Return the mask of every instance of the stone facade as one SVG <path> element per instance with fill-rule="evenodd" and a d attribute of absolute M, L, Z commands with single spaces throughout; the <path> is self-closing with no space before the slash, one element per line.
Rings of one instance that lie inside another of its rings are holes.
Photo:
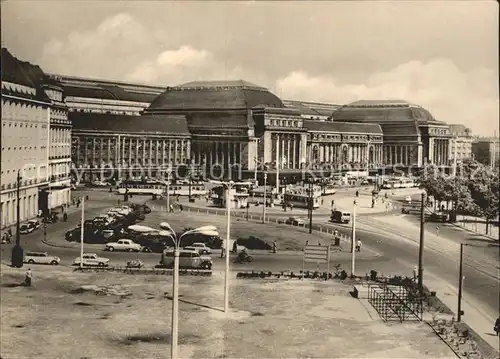
<path fill-rule="evenodd" d="M 1 187 L 1 224 L 2 228 L 8 227 L 15 224 L 17 220 L 17 177 L 19 172 L 21 177 L 19 198 L 20 208 L 20 220 L 24 221 L 37 216 L 39 208 L 39 191 L 48 185 L 48 158 L 50 115 L 50 103 L 42 101 L 36 95 L 38 89 L 23 85 L 2 81 L 2 129 L 1 142 L 2 146 Z"/>

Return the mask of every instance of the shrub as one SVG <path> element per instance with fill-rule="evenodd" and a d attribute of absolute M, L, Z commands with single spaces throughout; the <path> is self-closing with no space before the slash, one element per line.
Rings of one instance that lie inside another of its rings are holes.
<path fill-rule="evenodd" d="M 259 238 L 252 236 L 251 236 L 247 238 L 238 238 L 236 241 L 237 244 L 253 250 L 270 250 L 273 248 L 270 244 L 263 240 Z"/>

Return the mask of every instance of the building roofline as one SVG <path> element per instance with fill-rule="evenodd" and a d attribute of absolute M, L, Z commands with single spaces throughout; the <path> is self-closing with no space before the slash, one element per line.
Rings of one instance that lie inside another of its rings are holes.
<path fill-rule="evenodd" d="M 91 77 L 86 77 L 74 76 L 52 73 L 46 73 L 49 77 L 58 79 L 58 80 L 63 82 L 66 81 L 70 82 L 71 80 L 106 85 L 114 86 L 112 85 L 135 86 L 142 87 L 164 91 L 170 86 L 162 86 L 136 82 L 127 82 L 123 81 L 102 79 Z"/>

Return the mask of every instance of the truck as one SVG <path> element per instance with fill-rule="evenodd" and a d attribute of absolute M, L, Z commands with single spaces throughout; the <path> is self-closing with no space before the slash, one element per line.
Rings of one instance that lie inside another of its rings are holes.
<path fill-rule="evenodd" d="M 338 223 L 344 223 L 348 224 L 350 221 L 351 217 L 351 213 L 350 212 L 335 210 L 333 210 L 330 218 L 331 220 L 331 222 Z"/>

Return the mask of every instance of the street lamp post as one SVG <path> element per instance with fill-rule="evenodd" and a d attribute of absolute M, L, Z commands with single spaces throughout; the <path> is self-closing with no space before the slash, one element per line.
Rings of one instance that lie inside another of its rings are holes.
<path fill-rule="evenodd" d="M 265 223 L 266 210 L 267 202 L 267 188 L 266 190 L 267 184 L 267 173 L 264 173 L 264 195 L 263 210 L 262 223 Z"/>
<path fill-rule="evenodd" d="M 225 274 L 224 297 L 224 312 L 228 313 L 229 307 L 229 274 L 230 258 L 229 254 L 230 242 L 230 233 L 231 213 L 231 207 L 230 202 L 231 190 L 234 185 L 233 181 L 226 182 L 214 181 L 212 183 L 220 184 L 224 186 L 226 191 L 226 200 L 227 220 L 227 224 L 226 228 L 227 230 L 226 234 L 225 255 Z"/>
<path fill-rule="evenodd" d="M 312 229 L 313 219 L 312 221 L 313 213 L 313 201 L 314 197 L 313 196 L 313 183 L 311 182 L 309 182 L 309 234 L 312 234 Z"/>
<path fill-rule="evenodd" d="M 424 272 L 423 265 L 424 242 L 425 226 L 425 199 L 426 195 L 425 192 L 422 192 L 421 197 L 420 225 L 420 238 L 419 247 L 418 270 L 418 286 L 420 295 L 423 296 L 423 270 Z"/>
<path fill-rule="evenodd" d="M 82 208 L 81 206 L 81 225 L 80 244 L 80 269 L 83 269 L 83 264 L 84 244 L 84 214 L 85 200 L 85 196 L 82 196 L 81 199 L 82 203 L 81 201 Z"/>
<path fill-rule="evenodd" d="M 170 210 L 170 200 L 169 196 L 170 184 L 170 169 L 169 167 L 167 174 L 166 192 L 166 211 L 169 212 Z"/>
<path fill-rule="evenodd" d="M 187 231 L 178 237 L 176 233 L 167 222 L 160 223 L 160 228 L 169 231 L 169 236 L 173 241 L 175 246 L 174 255 L 173 285 L 172 292 L 172 314 L 171 337 L 171 358 L 173 359 L 177 358 L 178 340 L 178 326 L 179 288 L 179 268 L 180 244 L 181 240 L 185 235 L 195 233 L 200 233 L 208 235 L 218 235 L 215 226 L 206 226 Z"/>
<path fill-rule="evenodd" d="M 352 223 L 351 244 L 351 277 L 354 277 L 355 273 L 355 261 L 356 239 L 356 209 L 357 203 L 354 199 L 353 204 Z"/>
<path fill-rule="evenodd" d="M 23 265 L 23 257 L 24 255 L 23 250 L 20 244 L 20 190 L 22 177 L 21 177 L 20 168 L 17 173 L 17 187 L 16 196 L 17 200 L 16 207 L 16 241 L 15 245 L 12 249 L 11 258 L 11 265 L 14 267 L 21 268 Z"/>
<path fill-rule="evenodd" d="M 461 322 L 461 317 L 463 314 L 461 307 L 462 296 L 463 278 L 463 247 L 467 244 L 461 243 L 460 246 L 460 250 L 459 271 L 459 282 L 458 295 L 457 322 Z"/>

